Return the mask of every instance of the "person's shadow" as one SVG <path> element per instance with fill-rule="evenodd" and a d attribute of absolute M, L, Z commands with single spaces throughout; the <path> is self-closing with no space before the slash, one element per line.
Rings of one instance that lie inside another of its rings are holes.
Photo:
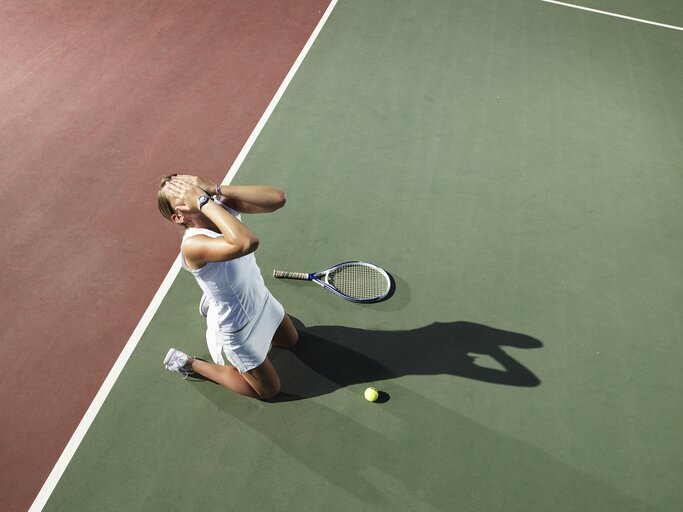
<path fill-rule="evenodd" d="M 288 401 L 322 395 L 353 384 L 372 383 L 405 375 L 423 375 L 446 374 L 503 385 L 532 387 L 540 384 L 538 377 L 506 352 L 503 347 L 510 347 L 518 349 L 541 348 L 542 342 L 526 335 L 501 330 L 469 322 L 435 323 L 418 329 L 406 331 L 372 331 L 339 326 L 325 326 L 305 327 L 295 320 L 300 336 L 297 346 L 292 351 L 275 349 L 269 354 L 282 380 L 282 392 L 276 401 Z"/>

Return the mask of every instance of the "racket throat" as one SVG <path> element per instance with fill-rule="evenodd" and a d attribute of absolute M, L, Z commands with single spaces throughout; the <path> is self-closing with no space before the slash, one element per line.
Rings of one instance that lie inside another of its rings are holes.
<path fill-rule="evenodd" d="M 315 282 L 324 288 L 334 288 L 332 284 L 330 283 L 329 279 L 331 272 L 325 272 L 324 275 L 320 276 L 318 280 L 315 280 Z"/>

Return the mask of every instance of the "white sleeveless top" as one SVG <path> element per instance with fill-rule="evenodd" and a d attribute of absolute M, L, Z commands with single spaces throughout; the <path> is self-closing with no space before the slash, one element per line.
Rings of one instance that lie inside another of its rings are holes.
<path fill-rule="evenodd" d="M 269 294 L 253 253 L 228 261 L 208 263 L 198 270 L 190 270 L 181 254 L 181 263 L 184 268 L 192 273 L 201 289 L 212 299 L 216 308 L 219 331 L 228 333 L 239 331 L 250 321 L 259 315 Z M 187 228 L 182 241 L 193 236 L 203 235 L 213 238 L 223 237 L 223 234 L 202 228 Z M 241 221 L 241 215 L 225 205 L 218 203 L 231 214 Z"/>

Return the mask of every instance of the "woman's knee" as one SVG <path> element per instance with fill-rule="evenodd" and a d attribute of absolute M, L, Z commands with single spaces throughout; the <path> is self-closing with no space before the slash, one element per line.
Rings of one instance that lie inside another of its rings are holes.
<path fill-rule="evenodd" d="M 276 376 L 275 378 L 264 380 L 259 380 L 258 382 L 251 384 L 257 394 L 257 398 L 263 400 L 267 400 L 271 399 L 275 397 L 280 393 L 281 387 L 281 383 L 279 377 Z"/>
<path fill-rule="evenodd" d="M 288 332 L 286 337 L 281 341 L 280 347 L 290 349 L 294 347 L 298 343 L 299 337 L 298 331 L 294 330 L 292 332 Z"/>
<path fill-rule="evenodd" d="M 271 362 L 267 359 L 258 367 L 242 375 L 244 378 L 254 390 L 260 399 L 271 399 L 278 395 L 281 389 L 281 384 L 280 379 Z"/>
<path fill-rule="evenodd" d="M 281 390 L 281 385 L 279 381 L 273 385 L 268 386 L 261 390 L 257 390 L 258 398 L 262 400 L 267 400 L 275 398 L 279 394 Z"/>

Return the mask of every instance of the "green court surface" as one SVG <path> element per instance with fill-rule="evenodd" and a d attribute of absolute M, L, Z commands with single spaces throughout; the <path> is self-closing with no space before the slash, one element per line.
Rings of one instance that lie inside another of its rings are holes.
<path fill-rule="evenodd" d="M 200 289 L 184 270 L 177 278 L 47 504 L 45 510 L 112 510 L 471 511 L 676 510 L 682 502 L 681 349 L 683 290 L 683 173 L 683 33 L 534 1 L 340 1 L 238 173 L 235 184 L 268 183 L 287 190 L 289 204 L 276 214 L 244 217 L 261 242 L 257 257 L 269 288 L 301 326 L 302 342 L 295 352 L 272 351 L 285 391 L 278 403 L 264 403 L 236 396 L 211 383 L 187 381 L 163 369 L 161 361 L 170 345 L 206 357 L 203 319 L 196 312 Z M 312 271 L 349 259 L 366 259 L 391 271 L 398 285 L 392 299 L 376 305 L 348 304 L 310 283 L 273 280 L 272 268 Z M 362 395 L 369 384 L 387 394 L 384 403 L 369 404 Z"/>

